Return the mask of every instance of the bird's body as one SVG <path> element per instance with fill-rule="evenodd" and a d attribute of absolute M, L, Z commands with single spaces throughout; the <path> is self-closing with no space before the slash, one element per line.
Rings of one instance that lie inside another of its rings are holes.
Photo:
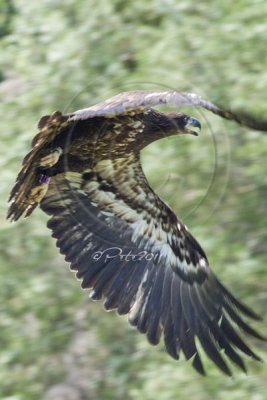
<path fill-rule="evenodd" d="M 23 214 L 30 215 L 38 204 L 51 217 L 48 225 L 57 241 L 57 245 L 82 283 L 82 288 L 92 288 L 91 298 L 98 299 L 105 297 L 105 309 L 116 309 L 121 314 L 129 314 L 129 322 L 146 335 L 152 344 L 157 344 L 163 334 L 167 351 L 176 359 L 183 350 L 187 359 L 192 358 L 194 367 L 203 374 L 204 369 L 195 344 L 196 336 L 208 355 L 220 369 L 230 375 L 229 369 L 221 353 L 222 348 L 227 357 L 242 369 L 246 369 L 238 352 L 242 352 L 258 360 L 236 331 L 235 325 L 252 336 L 262 339 L 260 335 L 243 320 L 239 314 L 252 318 L 257 318 L 256 314 L 240 302 L 219 282 L 210 269 L 207 257 L 201 247 L 174 213 L 154 192 L 147 181 L 140 164 L 140 151 L 154 141 L 169 135 L 191 133 L 196 134 L 200 127 L 198 120 L 181 113 L 162 113 L 149 107 L 161 103 L 181 105 L 199 105 L 225 118 L 237 121 L 255 129 L 267 130 L 267 121 L 258 121 L 247 115 L 242 115 L 223 110 L 195 95 L 176 92 L 135 92 L 123 93 L 95 106 L 66 115 L 57 112 L 40 120 L 38 135 L 34 138 L 31 150 L 24 160 L 23 166 L 10 196 L 11 204 L 8 217 L 16 221 Z"/>

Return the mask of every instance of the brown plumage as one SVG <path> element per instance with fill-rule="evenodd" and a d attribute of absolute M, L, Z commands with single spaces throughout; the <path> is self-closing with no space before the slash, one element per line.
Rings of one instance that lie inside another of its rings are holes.
<path fill-rule="evenodd" d="M 198 372 L 205 373 L 195 342 L 196 336 L 207 354 L 220 369 L 227 374 L 232 374 L 224 358 L 229 359 L 245 371 L 245 366 L 240 354 L 244 353 L 255 359 L 260 359 L 245 343 L 239 334 L 238 329 L 259 339 L 265 339 L 245 322 L 241 316 L 258 319 L 255 313 L 236 299 L 218 280 L 211 271 L 204 251 L 171 209 L 153 192 L 144 175 L 140 161 L 140 151 L 146 146 L 158 139 L 175 134 L 198 133 L 201 124 L 195 119 L 180 112 L 162 113 L 149 107 L 159 104 L 200 106 L 222 117 L 255 129 L 267 131 L 267 121 L 257 119 L 248 114 L 224 110 L 194 94 L 175 92 L 134 91 L 123 93 L 95 106 L 66 115 L 57 112 L 40 120 L 39 132 L 32 142 L 32 148 L 25 158 L 15 185 L 11 192 L 8 218 L 15 220 L 31 214 L 38 204 L 51 217 L 48 224 L 60 250 L 82 283 L 82 288 L 92 288 L 91 299 L 105 298 L 104 306 L 108 310 L 116 308 L 119 314 L 129 314 L 129 320 L 140 332 L 145 333 L 152 344 L 157 344 L 163 333 L 166 349 L 171 356 L 177 359 L 181 349 L 187 359 L 191 359 Z"/>

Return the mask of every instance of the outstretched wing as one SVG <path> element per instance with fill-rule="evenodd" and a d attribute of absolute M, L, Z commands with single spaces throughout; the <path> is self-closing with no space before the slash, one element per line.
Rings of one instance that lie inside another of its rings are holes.
<path fill-rule="evenodd" d="M 205 373 L 196 344 L 196 337 L 210 358 L 225 374 L 232 375 L 225 358 L 229 359 L 244 371 L 246 367 L 239 353 L 244 353 L 256 360 L 260 359 L 245 343 L 239 334 L 237 328 L 249 335 L 260 339 L 264 339 L 242 319 L 241 315 L 251 318 L 258 318 L 255 314 L 239 301 L 219 282 L 210 269 L 205 254 L 197 242 L 175 215 L 157 196 L 149 186 L 143 173 L 138 159 L 129 158 L 116 160 L 105 160 L 97 164 L 93 170 L 68 171 L 53 177 L 47 194 L 40 207 L 51 216 L 48 225 L 57 241 L 57 245 L 71 266 L 84 289 L 91 288 L 91 299 L 105 298 L 104 305 L 107 310 L 116 309 L 119 314 L 128 314 L 130 323 L 147 336 L 150 343 L 158 344 L 162 334 L 168 353 L 177 360 L 181 349 L 187 359 L 193 359 L 193 365 L 199 373 Z"/>
<path fill-rule="evenodd" d="M 183 92 L 171 91 L 131 91 L 121 93 L 105 101 L 88 108 L 76 111 L 75 113 L 71 114 L 71 119 L 85 119 L 97 116 L 111 116 L 133 110 L 145 108 L 154 106 L 164 104 L 176 107 L 183 106 L 192 106 L 201 107 L 210 111 L 225 119 L 232 120 L 240 124 L 256 130 L 267 131 L 267 121 L 254 116 L 249 113 L 241 111 L 236 112 L 222 108 L 196 94 Z"/>

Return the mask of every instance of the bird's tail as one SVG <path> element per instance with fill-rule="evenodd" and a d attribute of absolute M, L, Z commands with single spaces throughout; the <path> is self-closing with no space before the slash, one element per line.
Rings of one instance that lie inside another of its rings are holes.
<path fill-rule="evenodd" d="M 46 116 L 42 117 L 38 125 L 39 131 L 32 141 L 32 148 L 23 160 L 22 167 L 17 177 L 16 182 L 10 194 L 8 201 L 11 203 L 6 217 L 12 221 L 17 221 L 24 213 L 25 217 L 30 215 L 39 204 L 44 197 L 48 189 L 49 181 L 50 180 L 49 176 L 40 169 L 40 161 L 46 154 L 56 136 L 68 123 L 68 117 L 63 115 L 58 110 L 50 116 Z"/>
<path fill-rule="evenodd" d="M 46 193 L 48 186 L 48 182 L 42 182 L 44 175 L 41 175 L 33 165 L 28 165 L 22 168 L 19 174 L 18 174 L 16 182 L 10 194 L 9 201 L 11 203 L 6 217 L 12 221 L 17 221 L 24 213 L 26 217 L 30 215 L 38 205 Z"/>

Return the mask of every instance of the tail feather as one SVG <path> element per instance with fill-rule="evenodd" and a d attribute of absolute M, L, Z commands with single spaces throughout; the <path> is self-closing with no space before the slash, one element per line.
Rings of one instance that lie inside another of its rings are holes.
<path fill-rule="evenodd" d="M 61 112 L 57 111 L 50 116 L 46 116 L 42 117 L 38 125 L 39 131 L 32 141 L 32 148 L 23 160 L 22 167 L 17 177 L 16 182 L 10 194 L 8 202 L 11 202 L 6 218 L 16 222 L 24 213 L 25 217 L 30 215 L 38 205 L 45 195 L 48 188 L 48 181 L 43 182 L 42 177 L 42 173 L 38 168 L 40 160 L 47 150 L 49 146 L 57 135 L 62 129 L 68 125 L 68 116 L 64 116 Z"/>
<path fill-rule="evenodd" d="M 32 200 L 31 195 L 32 189 L 38 187 L 40 173 L 36 172 L 38 171 L 30 165 L 25 171 L 22 170 L 19 174 L 15 185 L 11 193 L 9 198 L 9 202 L 11 202 L 7 215 L 7 219 L 9 219 L 12 221 L 17 221 L 25 212 L 25 216 L 30 215 L 37 206 L 38 202 Z"/>

